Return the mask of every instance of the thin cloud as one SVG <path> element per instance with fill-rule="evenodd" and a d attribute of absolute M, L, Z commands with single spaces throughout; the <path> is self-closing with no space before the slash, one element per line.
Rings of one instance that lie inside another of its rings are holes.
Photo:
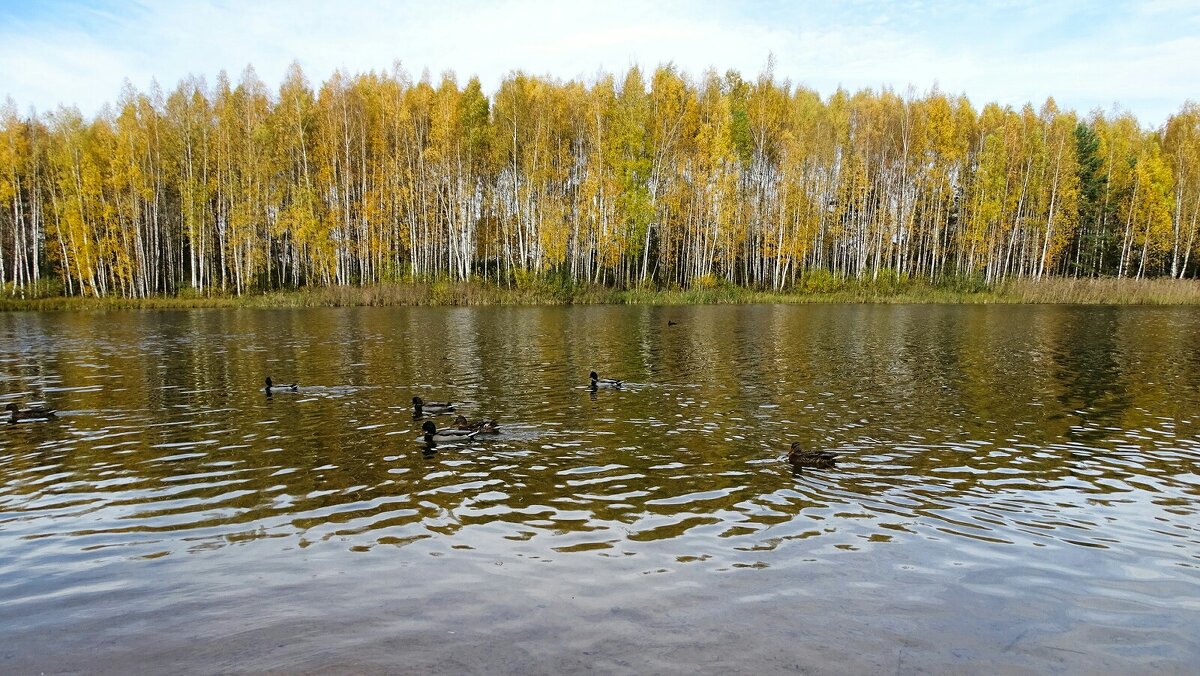
<path fill-rule="evenodd" d="M 269 0 L 258 2 L 110 2 L 96 7 L 65 0 L 49 7 L 0 7 L 0 93 L 43 110 L 70 103 L 91 114 L 116 97 L 126 77 L 142 90 L 154 79 L 167 89 L 190 73 L 212 77 L 222 69 L 236 76 L 250 63 L 269 86 L 276 86 L 292 60 L 298 60 L 312 81 L 319 82 L 338 69 L 352 72 L 389 69 L 397 60 L 414 73 L 453 70 L 463 79 L 477 74 L 491 91 L 512 69 L 570 79 L 600 69 L 619 72 L 633 63 L 649 68 L 668 61 L 696 76 L 711 67 L 754 76 L 774 53 L 777 76 L 830 93 L 835 87 L 933 87 L 967 94 L 978 104 L 989 101 L 1018 105 L 1054 96 L 1060 106 L 1085 111 L 1119 101 L 1147 124 L 1158 125 L 1187 99 L 1197 97 L 1200 10 L 1191 2 L 1160 0 L 1148 3 L 1039 2 L 1008 0 L 976 3 L 855 1 L 846 3 L 726 2 L 714 1 L 643 3 L 630 0 L 586 4 L 531 0 L 432 3 L 368 0 L 352 3 Z"/>

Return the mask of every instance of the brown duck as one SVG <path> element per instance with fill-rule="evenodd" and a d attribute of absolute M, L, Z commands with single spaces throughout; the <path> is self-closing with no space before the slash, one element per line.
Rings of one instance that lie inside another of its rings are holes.
<path fill-rule="evenodd" d="M 788 457 L 788 462 L 797 468 L 805 467 L 816 468 L 830 468 L 835 466 L 837 455 L 833 453 L 825 451 L 808 451 L 801 448 L 799 442 L 793 442 Z"/>
<path fill-rule="evenodd" d="M 454 428 L 465 430 L 471 430 L 483 433 L 499 433 L 500 429 L 495 420 L 490 419 L 474 421 L 468 421 L 463 415 L 457 415 L 453 424 Z"/>

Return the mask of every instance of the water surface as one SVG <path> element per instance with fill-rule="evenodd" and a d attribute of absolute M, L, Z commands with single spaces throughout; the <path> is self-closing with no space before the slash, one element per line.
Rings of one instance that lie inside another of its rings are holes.
<path fill-rule="evenodd" d="M 593 668 L 608 672 L 950 672 L 1190 673 L 1200 661 L 1200 519 L 1200 312 L 1193 309 L 1030 306 L 745 306 L 737 307 L 403 308 L 0 314 L 0 403 L 46 401 L 63 412 L 57 421 L 0 427 L 0 672 L 259 671 L 563 672 Z M 408 401 L 414 396 L 460 401 L 465 415 L 500 419 L 503 434 L 458 445 L 422 446 Z M 795 472 L 782 460 L 791 441 L 843 454 L 837 469 Z M 624 390 L 589 392 L 584 386 L 590 369 L 631 382 Z M 300 394 L 263 395 L 264 376 L 303 384 Z"/>

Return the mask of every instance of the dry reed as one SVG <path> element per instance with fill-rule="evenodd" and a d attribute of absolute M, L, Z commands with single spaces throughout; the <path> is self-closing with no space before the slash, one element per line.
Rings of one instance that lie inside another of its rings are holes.
<path fill-rule="evenodd" d="M 1092 279 L 1048 278 L 1011 281 L 994 287 L 954 282 L 938 285 L 917 281 L 876 283 L 851 279 L 834 285 L 767 291 L 724 285 L 685 289 L 643 289 L 619 290 L 597 285 L 566 285 L 542 280 L 512 287 L 475 280 L 464 282 L 436 281 L 319 288 L 242 295 L 190 295 L 137 298 L 106 297 L 102 298 L 54 297 L 31 299 L 0 297 L 0 310 L 85 310 L 265 307 L 433 306 L 609 304 L 659 304 L 666 305 L 776 303 L 952 303 L 1200 305 L 1200 281 L 1163 279 Z"/>

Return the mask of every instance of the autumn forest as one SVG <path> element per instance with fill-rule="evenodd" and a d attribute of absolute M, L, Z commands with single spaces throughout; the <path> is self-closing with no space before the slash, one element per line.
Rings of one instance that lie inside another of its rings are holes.
<path fill-rule="evenodd" d="M 428 279 L 488 280 L 507 285 L 538 277 L 614 287 L 681 288 L 722 284 L 783 291 L 809 275 L 866 279 L 891 276 L 938 280 L 968 278 L 991 284 L 1018 277 L 1198 277 L 1200 198 L 1200 106 L 1188 103 L 1155 130 L 1128 114 L 1064 111 L 1052 100 L 1018 109 L 940 92 L 836 91 L 826 96 L 765 73 L 749 80 L 735 72 L 690 77 L 669 66 L 568 82 L 514 72 L 490 96 L 476 79 L 413 77 L 398 67 L 387 73 L 337 74 L 315 87 L 295 64 L 274 92 L 248 67 L 234 83 L 222 73 L 210 84 L 193 76 L 169 91 L 125 89 L 93 118 L 71 108 L 25 115 L 10 98 L 0 111 L 0 288 L 7 294 L 144 297 L 184 293 L 225 294 Z"/>

